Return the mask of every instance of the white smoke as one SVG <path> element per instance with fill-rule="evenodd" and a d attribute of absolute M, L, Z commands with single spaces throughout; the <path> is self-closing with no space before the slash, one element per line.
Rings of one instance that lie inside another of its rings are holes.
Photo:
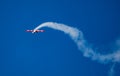
<path fill-rule="evenodd" d="M 69 35 L 71 39 L 75 42 L 78 48 L 83 54 L 83 56 L 90 58 L 93 60 L 96 60 L 102 63 L 113 62 L 120 62 L 120 48 L 118 49 L 113 53 L 108 54 L 104 55 L 97 52 L 93 50 L 93 48 L 88 45 L 89 43 L 84 39 L 83 34 L 81 31 L 76 28 L 68 26 L 67 25 L 53 22 L 46 22 L 42 24 L 35 28 L 33 32 L 31 33 L 33 33 L 37 30 L 42 28 L 43 27 L 47 27 L 57 30 L 65 32 L 64 33 Z M 118 44 L 120 40 L 117 40 Z"/>
<path fill-rule="evenodd" d="M 115 64 L 117 63 L 114 63 L 110 69 L 109 74 L 109 76 L 114 76 L 115 74 L 115 70 L 114 72 Z"/>

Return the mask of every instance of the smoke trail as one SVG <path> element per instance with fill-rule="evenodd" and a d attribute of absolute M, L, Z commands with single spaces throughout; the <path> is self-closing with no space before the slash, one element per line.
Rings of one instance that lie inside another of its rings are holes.
<path fill-rule="evenodd" d="M 109 72 L 109 76 L 114 76 L 115 72 L 114 73 L 115 64 L 117 63 L 114 63 L 111 67 Z"/>
<path fill-rule="evenodd" d="M 76 28 L 68 26 L 64 24 L 61 24 L 53 22 L 46 22 L 42 24 L 35 28 L 33 32 L 31 33 L 33 33 L 37 30 L 43 27 L 47 27 L 57 30 L 65 32 L 64 33 L 69 35 L 76 44 L 78 48 L 83 54 L 83 56 L 90 58 L 93 60 L 96 60 L 102 63 L 111 62 L 120 62 L 120 48 L 115 52 L 113 53 L 104 55 L 97 52 L 93 50 L 93 48 L 89 46 L 88 42 L 84 39 L 83 34 L 81 31 Z"/>

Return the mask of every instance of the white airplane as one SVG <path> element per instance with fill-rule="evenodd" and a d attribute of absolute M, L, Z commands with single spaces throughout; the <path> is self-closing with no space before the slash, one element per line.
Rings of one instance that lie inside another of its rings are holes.
<path fill-rule="evenodd" d="M 35 33 L 44 32 L 44 30 L 35 30 L 37 31 L 31 30 L 26 30 L 26 32 L 30 32 Z"/>

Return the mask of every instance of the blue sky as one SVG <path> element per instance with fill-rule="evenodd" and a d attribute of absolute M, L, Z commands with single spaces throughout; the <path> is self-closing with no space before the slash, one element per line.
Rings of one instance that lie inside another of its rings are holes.
<path fill-rule="evenodd" d="M 0 48 L 0 76 L 107 76 L 109 70 L 112 63 L 106 64 L 102 64 L 96 61 L 93 61 L 88 58 L 83 57 L 82 53 L 78 50 L 76 45 L 75 44 L 67 35 L 62 33 L 62 32 L 54 30 L 47 28 L 42 28 L 46 31 L 43 33 L 39 33 L 35 34 L 27 33 L 24 31 L 27 29 L 32 29 L 44 22 L 52 21 L 53 22 L 63 23 L 73 27 L 75 27 L 79 29 L 83 32 L 85 39 L 90 43 L 97 49 L 104 53 L 109 53 L 110 47 L 114 49 L 113 44 L 116 39 L 120 37 L 120 5 L 120 1 L 118 0 L 63 0 L 18 0 L 20 1 L 12 0 L 2 0 L 0 3 L 0 21 L 1 27 L 0 25 L 1 30 L 0 31 L 1 36 L 0 43 L 1 41 Z M 115 68 L 115 76 L 119 76 L 120 65 L 118 63 Z"/>

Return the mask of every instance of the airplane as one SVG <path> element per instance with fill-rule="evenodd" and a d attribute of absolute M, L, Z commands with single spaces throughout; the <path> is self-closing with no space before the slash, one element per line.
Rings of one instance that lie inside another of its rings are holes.
<path fill-rule="evenodd" d="M 44 30 L 36 30 L 34 33 L 44 32 Z M 26 32 L 32 32 L 32 34 L 34 30 L 26 30 Z"/>

